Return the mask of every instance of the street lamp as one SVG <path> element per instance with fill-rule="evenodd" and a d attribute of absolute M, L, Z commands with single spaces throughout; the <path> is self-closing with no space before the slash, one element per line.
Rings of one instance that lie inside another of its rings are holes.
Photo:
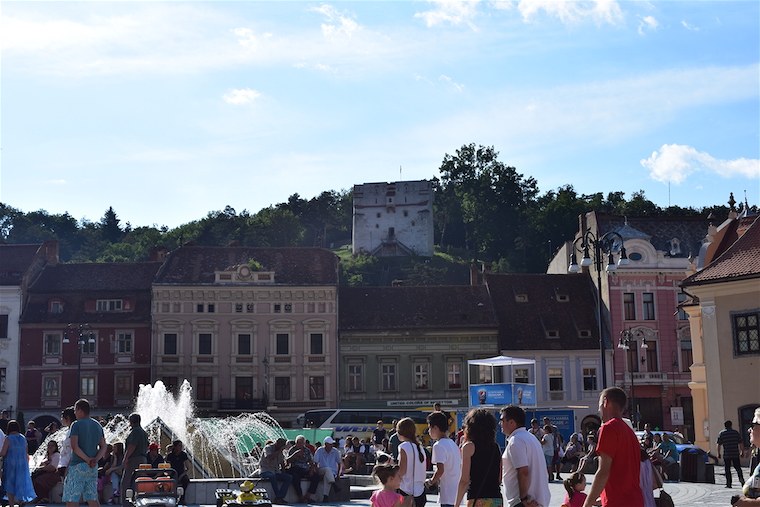
<path fill-rule="evenodd" d="M 624 245 L 624 238 L 613 230 L 599 237 L 589 230 L 574 241 L 568 273 L 580 273 L 583 267 L 587 268 L 594 264 L 597 274 L 597 301 L 599 344 L 600 348 L 602 388 L 607 389 L 605 343 L 602 332 L 602 321 L 603 317 L 602 306 L 602 297 L 601 276 L 603 255 L 607 255 L 607 264 L 605 268 L 605 272 L 614 272 L 617 268 L 614 259 L 613 252 L 619 239 L 620 250 L 618 266 L 626 266 L 629 262 Z M 579 265 L 576 259 L 576 251 L 581 252 L 583 256 Z"/>
<path fill-rule="evenodd" d="M 649 348 L 644 334 L 640 329 L 635 330 L 627 329 L 620 333 L 621 337 L 618 346 L 618 348 L 626 351 L 626 369 L 628 369 L 628 360 L 627 353 L 631 348 L 632 344 L 635 348 L 636 339 L 640 337 L 642 340 L 640 347 L 644 352 Z M 632 367 L 631 370 L 631 416 L 634 427 L 638 429 L 638 411 L 636 407 L 635 388 L 635 377 Z M 642 356 L 641 361 L 642 365 L 646 360 Z"/>
<path fill-rule="evenodd" d="M 81 370 L 82 357 L 84 346 L 88 344 L 94 344 L 96 341 L 89 324 L 68 324 L 67 325 L 63 340 L 64 345 L 70 343 L 69 335 L 76 335 L 78 348 L 77 382 L 78 386 L 78 399 L 82 397 Z"/>

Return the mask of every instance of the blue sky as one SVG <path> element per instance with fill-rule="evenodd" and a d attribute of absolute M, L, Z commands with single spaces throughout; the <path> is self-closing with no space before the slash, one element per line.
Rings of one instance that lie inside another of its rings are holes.
<path fill-rule="evenodd" d="M 730 191 L 756 205 L 760 200 L 760 2 L 652 2 L 536 0 L 532 1 L 296 2 L 1 2 L 0 39 L 2 50 L 0 200 L 25 212 L 41 209 L 96 221 L 112 205 L 124 223 L 177 226 L 227 206 L 253 211 L 284 201 L 295 192 L 308 199 L 325 190 L 349 189 L 355 183 L 435 177 L 444 155 L 470 142 L 496 147 L 502 161 L 537 179 L 541 193 L 571 183 L 579 193 L 644 190 L 650 199 L 662 206 L 673 205 L 698 207 L 725 203 Z"/>

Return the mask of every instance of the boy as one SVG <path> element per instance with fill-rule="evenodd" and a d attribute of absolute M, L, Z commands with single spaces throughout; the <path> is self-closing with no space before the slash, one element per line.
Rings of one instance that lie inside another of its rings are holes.
<path fill-rule="evenodd" d="M 455 502 L 461 473 L 461 459 L 459 449 L 454 441 L 447 436 L 448 426 L 448 420 L 445 414 L 441 412 L 433 412 L 427 416 L 429 435 L 435 441 L 432 452 L 432 460 L 435 466 L 435 472 L 432 478 L 427 482 L 427 486 L 438 485 L 439 489 L 439 504 L 443 507 L 453 507 Z"/>

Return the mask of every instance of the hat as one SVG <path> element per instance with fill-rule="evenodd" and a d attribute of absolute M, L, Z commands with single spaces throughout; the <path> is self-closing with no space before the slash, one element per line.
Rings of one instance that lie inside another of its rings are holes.
<path fill-rule="evenodd" d="M 150 443 L 149 448 L 149 450 L 157 450 L 159 449 L 159 445 L 157 443 L 153 442 L 154 443 Z"/>
<path fill-rule="evenodd" d="M 334 444 L 335 442 L 333 438 L 329 436 L 328 436 L 324 438 L 323 443 L 326 444 Z"/>

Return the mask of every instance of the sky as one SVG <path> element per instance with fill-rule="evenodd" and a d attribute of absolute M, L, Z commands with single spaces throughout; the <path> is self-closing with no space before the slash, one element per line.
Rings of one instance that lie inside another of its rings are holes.
<path fill-rule="evenodd" d="M 111 205 L 124 223 L 175 227 L 229 206 L 251 212 L 282 202 L 295 193 L 308 200 L 326 190 L 347 190 L 357 183 L 427 179 L 438 176 L 443 157 L 470 143 L 495 147 L 502 162 L 537 180 L 541 194 L 570 183 L 579 194 L 644 191 L 655 204 L 701 207 L 727 203 L 729 192 L 752 205 L 760 203 L 760 2 L 597 1 L 523 0 L 510 1 L 154 2 L 40 2 L 3 0 L 0 5 L 0 201 L 25 212 L 41 209 L 97 222 Z"/>

